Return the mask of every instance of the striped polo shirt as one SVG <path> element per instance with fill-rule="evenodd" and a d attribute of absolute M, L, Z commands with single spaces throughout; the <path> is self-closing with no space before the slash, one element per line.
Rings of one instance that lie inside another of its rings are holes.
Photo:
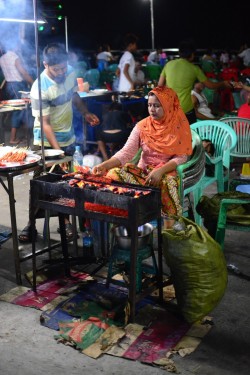
<path fill-rule="evenodd" d="M 49 116 L 51 126 L 55 134 L 56 139 L 61 147 L 65 147 L 75 142 L 74 129 L 72 123 L 73 114 L 72 109 L 72 94 L 77 91 L 77 84 L 74 71 L 69 65 L 65 82 L 59 84 L 54 81 L 46 74 L 45 69 L 41 74 L 41 103 L 43 116 Z M 32 110 L 32 114 L 35 118 L 33 131 L 34 135 L 34 145 L 41 145 L 41 140 L 40 113 L 40 109 L 38 87 L 38 79 L 33 83 L 30 94 Z M 44 141 L 44 147 L 51 147 L 45 136 Z"/>

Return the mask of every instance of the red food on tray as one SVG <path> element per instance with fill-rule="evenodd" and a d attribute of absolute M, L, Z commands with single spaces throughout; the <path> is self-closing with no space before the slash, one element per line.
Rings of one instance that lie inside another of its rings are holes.
<path fill-rule="evenodd" d="M 25 166 L 30 166 L 37 163 L 41 160 L 40 156 L 35 154 L 31 151 L 27 150 L 27 148 L 19 148 L 8 146 L 3 146 L 5 147 L 0 147 L 0 167 L 1 171 L 11 171 L 21 169 L 27 167 Z"/>
<path fill-rule="evenodd" d="M 24 151 L 20 149 L 21 150 L 16 150 L 10 151 L 5 154 L 1 157 L 0 158 L 0 163 L 1 161 L 8 162 L 20 162 L 24 161 L 24 160 L 27 156 L 27 152 Z"/>

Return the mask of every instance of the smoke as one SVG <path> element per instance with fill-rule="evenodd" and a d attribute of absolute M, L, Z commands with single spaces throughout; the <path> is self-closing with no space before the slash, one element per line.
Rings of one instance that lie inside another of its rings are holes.
<path fill-rule="evenodd" d="M 34 24 L 21 23 L 17 22 L 5 21 L 0 21 L 0 42 L 1 50 L 15 49 L 20 46 L 21 48 L 25 45 L 33 44 L 34 40 Z M 3 18 L 29 19 L 33 19 L 34 15 L 33 6 L 33 0 L 0 0 L 0 17 Z"/>

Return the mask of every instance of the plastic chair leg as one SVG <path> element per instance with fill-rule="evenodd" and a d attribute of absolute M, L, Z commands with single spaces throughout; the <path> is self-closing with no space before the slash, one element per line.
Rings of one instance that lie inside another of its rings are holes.
<path fill-rule="evenodd" d="M 203 222 L 202 221 L 202 217 L 197 213 L 196 208 L 197 205 L 202 195 L 202 190 L 200 189 L 195 189 L 197 190 L 193 192 L 193 197 L 194 211 L 195 223 L 199 225 L 200 226 L 201 226 Z"/>

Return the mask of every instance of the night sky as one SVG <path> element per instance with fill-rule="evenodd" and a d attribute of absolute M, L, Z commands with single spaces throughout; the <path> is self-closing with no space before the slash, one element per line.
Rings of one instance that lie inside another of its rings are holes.
<path fill-rule="evenodd" d="M 226 0 L 211 0 L 207 1 L 195 0 L 154 0 L 155 46 L 166 48 L 178 47 L 180 41 L 190 36 L 195 40 L 197 48 L 228 48 L 238 50 L 241 45 L 249 42 L 249 26 L 250 4 L 248 0 L 237 0 L 231 5 Z M 139 36 L 139 48 L 144 49 L 151 48 L 150 0 L 64 0 L 65 13 L 68 18 L 68 26 L 69 42 L 82 48 L 91 49 L 103 42 L 109 42 L 112 49 L 121 49 L 123 37 L 127 32 L 133 32 Z M 79 11 L 81 5 L 83 10 Z"/>
<path fill-rule="evenodd" d="M 153 0 L 154 6 L 155 47 L 170 48 L 177 48 L 181 40 L 188 38 L 193 38 L 197 49 L 206 49 L 206 48 L 239 50 L 240 46 L 246 43 L 249 45 L 249 26 L 250 4 L 249 0 L 238 0 L 231 4 L 226 0 L 211 0 L 207 1 L 197 0 Z M 98 45 L 105 43 L 110 44 L 112 50 L 123 50 L 123 39 L 126 33 L 132 32 L 139 37 L 138 49 L 151 49 L 151 17 L 149 0 L 62 0 L 64 14 L 67 18 L 69 49 L 96 50 Z M 65 42 L 65 25 L 64 20 L 58 22 L 55 13 L 53 18 L 50 12 L 45 11 L 48 6 L 53 8 L 57 2 L 48 0 L 37 0 L 39 13 L 44 13 L 48 22 L 44 31 L 39 33 L 39 42 L 41 47 L 53 40 Z M 30 12 L 33 17 L 33 0 L 0 0 L 1 17 L 3 14 L 1 4 L 6 5 L 12 17 L 18 14 L 25 3 L 31 8 Z M 0 43 L 7 43 L 18 36 L 14 24 L 8 24 L 1 22 L 0 27 Z M 34 26 L 26 25 L 28 39 L 34 39 Z M 51 26 L 55 27 L 53 32 Z"/>

